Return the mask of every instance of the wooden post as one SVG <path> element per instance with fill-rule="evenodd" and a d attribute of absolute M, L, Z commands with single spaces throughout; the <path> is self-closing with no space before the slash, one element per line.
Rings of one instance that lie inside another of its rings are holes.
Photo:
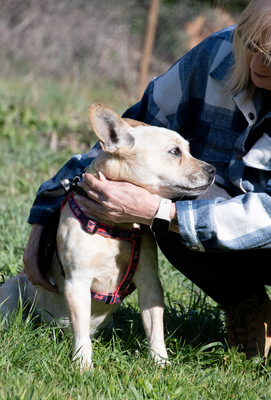
<path fill-rule="evenodd" d="M 155 37 L 156 30 L 159 14 L 159 0 L 150 0 L 150 4 L 147 22 L 147 27 L 143 54 L 140 71 L 139 77 L 138 98 L 141 98 L 148 82 L 148 77 L 149 67 L 151 59 Z"/>

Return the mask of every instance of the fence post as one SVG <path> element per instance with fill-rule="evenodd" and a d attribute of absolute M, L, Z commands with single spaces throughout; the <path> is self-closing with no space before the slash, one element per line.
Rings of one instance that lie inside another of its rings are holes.
<path fill-rule="evenodd" d="M 140 99 L 144 92 L 146 86 L 148 82 L 148 75 L 149 67 L 151 59 L 157 24 L 159 15 L 159 0 L 150 0 L 150 5 L 148 14 L 146 34 L 145 38 L 144 47 L 139 77 L 138 98 Z"/>

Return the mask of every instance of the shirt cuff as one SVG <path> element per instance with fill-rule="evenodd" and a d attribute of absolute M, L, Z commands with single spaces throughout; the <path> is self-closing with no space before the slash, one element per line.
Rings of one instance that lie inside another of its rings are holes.
<path fill-rule="evenodd" d="M 180 201 L 176 202 L 176 206 L 177 216 L 179 226 L 180 234 L 185 245 L 191 250 L 204 252 L 205 250 L 204 246 L 203 246 L 198 237 L 195 228 L 195 223 L 193 207 L 193 201 Z"/>

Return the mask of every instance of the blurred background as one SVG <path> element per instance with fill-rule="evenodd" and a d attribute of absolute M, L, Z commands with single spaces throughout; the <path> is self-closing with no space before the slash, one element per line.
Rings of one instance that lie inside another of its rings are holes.
<path fill-rule="evenodd" d="M 211 33 L 235 23 L 241 10 L 248 4 L 249 0 L 85 0 L 0 0 L 0 96 L 6 103 L 19 104 L 29 107 L 35 107 L 38 111 L 48 115 L 69 116 L 71 129 L 79 124 L 81 116 L 87 125 L 87 106 L 94 101 L 99 101 L 115 109 L 120 114 L 139 99 L 150 79 L 164 72 L 186 52 Z"/>
<path fill-rule="evenodd" d="M 224 27 L 235 23 L 239 12 L 248 4 L 248 0 L 204 0 L 198 1 L 170 0 L 42 0 L 0 0 L 0 66 L 2 78 L 22 79 L 31 84 L 38 79 L 50 78 L 59 81 L 68 81 L 74 85 L 82 84 L 91 86 L 94 82 L 98 85 L 105 82 L 116 85 L 125 91 L 128 97 L 138 97 L 139 74 L 149 22 L 152 3 L 156 3 L 158 10 L 157 21 L 148 79 L 162 73 L 192 47 L 209 34 Z"/>

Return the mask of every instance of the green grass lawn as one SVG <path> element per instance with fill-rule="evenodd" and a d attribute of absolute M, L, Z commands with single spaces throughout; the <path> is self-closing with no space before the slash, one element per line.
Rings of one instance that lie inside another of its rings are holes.
<path fill-rule="evenodd" d="M 126 299 L 116 314 L 113 331 L 105 333 L 93 341 L 93 358 L 94 370 L 82 373 L 72 360 L 70 336 L 66 336 L 54 326 L 34 326 L 30 320 L 22 323 L 20 307 L 13 323 L 7 326 L 0 325 L 0 399 L 110 399 L 114 400 L 147 399 L 212 399 L 217 400 L 248 399 L 271 399 L 270 362 L 263 368 L 257 359 L 246 361 L 244 355 L 227 349 L 225 336 L 224 315 L 216 305 L 177 271 L 160 255 L 160 276 L 164 287 L 166 304 L 165 315 L 165 335 L 171 364 L 164 369 L 153 364 L 148 355 L 147 346 L 135 294 Z M 0 277 L 2 282 L 22 269 L 22 256 L 30 229 L 27 223 L 28 213 L 40 183 L 54 174 L 69 157 L 87 144 L 89 132 L 84 133 L 88 126 L 87 111 L 88 103 L 99 100 L 98 95 L 88 99 L 86 94 L 77 103 L 71 104 L 72 92 L 67 96 L 66 90 L 54 87 L 53 93 L 59 96 L 53 108 L 44 106 L 50 103 L 50 95 L 43 104 L 36 104 L 31 95 L 23 96 L 24 87 L 18 96 L 17 92 L 3 83 L 0 104 L 0 186 L 1 190 L 0 209 Z M 54 130 L 66 144 L 50 149 L 51 136 Z M 78 148 L 68 145 L 72 132 L 79 137 Z M 114 98 L 107 93 L 105 103 L 113 108 Z M 120 101 L 115 108 L 117 112 L 124 111 L 125 107 Z M 74 93 L 74 98 L 78 98 L 79 93 Z M 73 121 L 71 126 L 71 109 Z"/>

